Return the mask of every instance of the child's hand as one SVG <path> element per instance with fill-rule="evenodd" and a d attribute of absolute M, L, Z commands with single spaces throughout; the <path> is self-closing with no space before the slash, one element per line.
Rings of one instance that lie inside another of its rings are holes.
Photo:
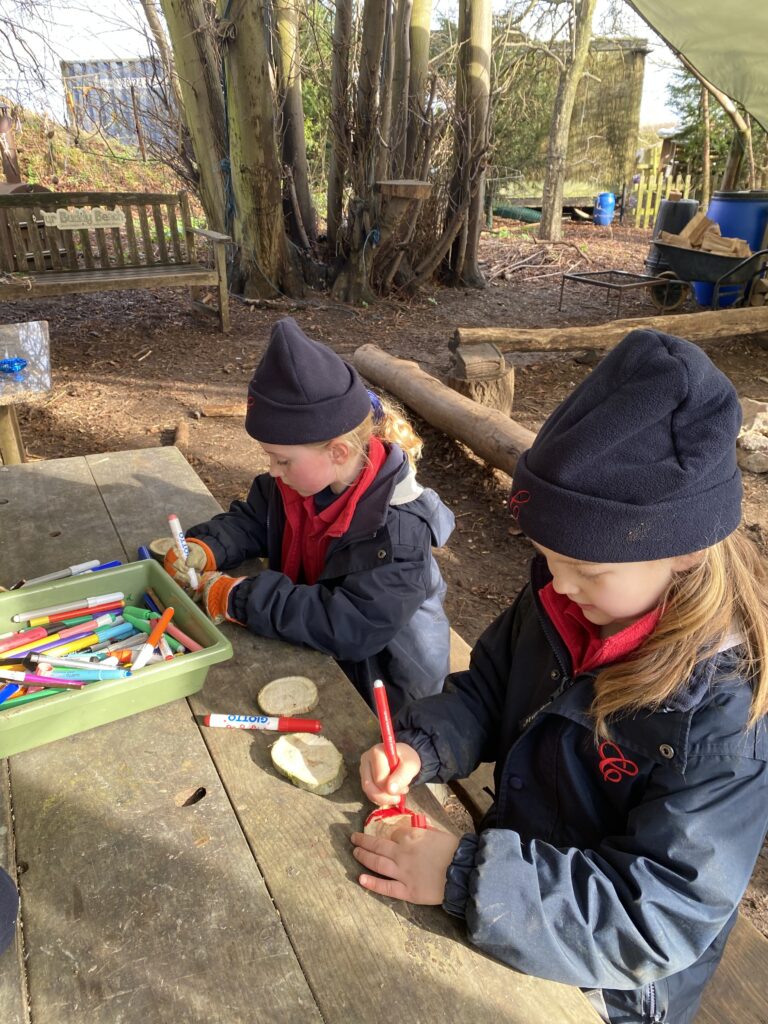
<path fill-rule="evenodd" d="M 403 743 L 396 743 L 399 764 L 391 774 L 383 744 L 377 744 L 362 755 L 360 763 L 360 775 L 362 788 L 369 800 L 377 804 L 385 806 L 397 804 L 400 795 L 408 792 L 410 783 L 420 770 L 421 764 L 419 756 L 413 748 Z"/>
<path fill-rule="evenodd" d="M 202 574 L 216 569 L 215 560 L 208 546 L 191 538 L 188 540 L 189 554 L 186 563 L 180 557 L 171 538 L 160 538 L 151 542 L 149 547 L 153 557 L 162 558 L 162 563 L 165 570 L 187 593 L 193 596 L 202 589 L 201 578 Z M 195 570 L 197 577 L 197 588 L 191 585 L 189 573 L 189 567 Z"/>
<path fill-rule="evenodd" d="M 439 905 L 443 902 L 447 871 L 460 841 L 459 837 L 434 828 L 397 827 L 386 837 L 353 833 L 351 839 L 354 846 L 353 854 L 360 863 L 377 875 L 361 874 L 358 880 L 363 887 L 379 894 L 418 904 Z"/>

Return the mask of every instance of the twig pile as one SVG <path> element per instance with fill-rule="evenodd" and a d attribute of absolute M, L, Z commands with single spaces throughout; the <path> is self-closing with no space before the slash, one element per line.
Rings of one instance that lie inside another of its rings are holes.
<path fill-rule="evenodd" d="M 497 279 L 508 280 L 517 273 L 524 281 L 533 281 L 561 275 L 591 264 L 592 260 L 576 243 L 568 241 L 550 242 L 532 238 L 515 240 L 509 239 L 485 238 L 482 247 L 482 258 L 486 279 L 489 283 Z"/>

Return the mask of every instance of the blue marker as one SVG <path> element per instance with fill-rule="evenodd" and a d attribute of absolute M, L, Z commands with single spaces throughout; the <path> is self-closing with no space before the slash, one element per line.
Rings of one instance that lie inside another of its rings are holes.
<path fill-rule="evenodd" d="M 115 560 L 95 566 L 91 571 L 95 572 L 98 571 L 115 567 L 118 567 L 122 565 L 121 561 Z"/>
<path fill-rule="evenodd" d="M 140 545 L 137 550 L 138 560 L 144 560 L 149 559 L 152 557 L 148 548 L 144 545 Z"/>
<path fill-rule="evenodd" d="M 20 687 L 15 683 L 10 683 L 1 689 L 0 690 L 0 704 L 1 704 L 15 693 Z"/>

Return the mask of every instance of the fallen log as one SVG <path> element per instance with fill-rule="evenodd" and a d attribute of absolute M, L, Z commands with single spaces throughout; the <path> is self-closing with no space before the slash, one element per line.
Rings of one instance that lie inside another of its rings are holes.
<path fill-rule="evenodd" d="M 242 402 L 231 404 L 226 404 L 222 405 L 212 404 L 203 405 L 200 410 L 200 414 L 204 417 L 225 417 L 244 418 L 247 410 L 246 404 Z"/>
<path fill-rule="evenodd" d="M 454 350 L 460 345 L 491 343 L 506 352 L 582 349 L 605 349 L 613 347 L 629 332 L 637 328 L 652 329 L 694 341 L 725 339 L 768 331 L 768 306 L 706 311 L 697 313 L 659 316 L 617 320 L 595 326 L 571 326 L 534 329 L 492 327 L 470 328 L 457 328 L 448 348 Z"/>
<path fill-rule="evenodd" d="M 424 419 L 447 435 L 465 444 L 481 458 L 493 466 L 512 476 L 518 456 L 532 444 L 535 434 L 517 423 L 504 413 L 481 405 L 454 391 L 424 371 L 414 362 L 391 356 L 375 345 L 367 343 L 356 350 L 353 361 L 356 368 L 370 382 L 384 388 Z"/>

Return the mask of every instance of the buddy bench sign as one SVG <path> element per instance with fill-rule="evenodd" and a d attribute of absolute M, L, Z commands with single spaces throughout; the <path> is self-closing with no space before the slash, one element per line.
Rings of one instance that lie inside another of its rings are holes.
<path fill-rule="evenodd" d="M 125 224 L 125 213 L 121 210 L 112 210 L 96 207 L 92 208 L 80 208 L 71 211 L 67 209 L 60 209 L 50 212 L 43 211 L 43 217 L 45 226 L 68 230 L 102 228 L 122 228 Z"/>

